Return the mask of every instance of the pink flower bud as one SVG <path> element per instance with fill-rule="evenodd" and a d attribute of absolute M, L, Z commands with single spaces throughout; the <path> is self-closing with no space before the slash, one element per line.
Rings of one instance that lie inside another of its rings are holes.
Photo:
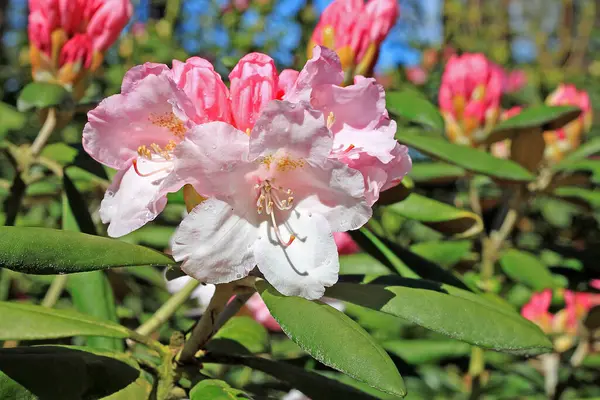
<path fill-rule="evenodd" d="M 501 68 L 490 61 L 482 54 L 467 54 L 460 56 L 452 56 L 447 63 L 442 77 L 442 81 L 439 93 L 439 105 L 447 125 L 447 134 L 451 141 L 464 144 L 472 145 L 476 142 L 474 136 L 482 130 L 486 131 L 491 129 L 497 121 L 499 113 L 500 100 L 502 93 L 502 81 L 503 73 Z"/>
<path fill-rule="evenodd" d="M 397 0 L 371 0 L 366 4 L 361 0 L 334 0 L 324 11 L 312 35 L 308 50 L 310 58 L 312 54 L 312 50 L 315 45 L 321 45 L 329 48 L 337 52 L 344 70 L 352 70 L 357 69 L 356 74 L 365 74 L 369 73 L 376 61 L 380 44 L 385 38 L 398 18 L 399 10 Z"/>
<path fill-rule="evenodd" d="M 254 319 L 268 329 L 275 332 L 280 332 L 281 328 L 277 322 L 272 316 L 269 311 L 266 305 L 258 293 L 255 293 L 245 304 Z"/>
<path fill-rule="evenodd" d="M 424 68 L 420 66 L 413 67 L 408 67 L 405 71 L 406 77 L 408 81 L 416 85 L 422 85 L 426 83 L 428 76 L 428 74 Z"/>
<path fill-rule="evenodd" d="M 274 62 L 269 56 L 261 53 L 250 53 L 242 58 L 234 68 L 229 76 L 230 82 L 231 104 L 233 117 L 235 124 L 239 130 L 246 131 L 251 130 L 263 107 L 270 101 L 277 98 L 279 85 L 278 81 L 279 79 Z"/>
<path fill-rule="evenodd" d="M 505 93 L 513 93 L 518 91 L 524 87 L 527 83 L 527 74 L 522 70 L 515 70 L 508 73 L 505 72 L 504 80 L 503 85 L 503 89 Z"/>
<path fill-rule="evenodd" d="M 84 34 L 77 34 L 64 45 L 61 51 L 59 63 L 61 67 L 67 64 L 75 64 L 79 66 L 79 68 L 89 68 L 92 62 L 93 51 L 92 48 L 92 43 L 89 37 Z"/>
<path fill-rule="evenodd" d="M 548 311 L 552 300 L 552 291 L 548 289 L 540 293 L 534 293 L 528 303 L 521 309 L 521 315 L 525 318 L 539 325 L 543 330 L 547 332 L 550 326 L 553 315 Z"/>
<path fill-rule="evenodd" d="M 199 57 L 191 57 L 184 63 L 174 60 L 172 74 L 177 86 L 181 88 L 192 101 L 196 110 L 196 116 L 193 118 L 195 123 L 204 123 L 210 121 L 220 121 L 231 123 L 231 113 L 229 103 L 229 92 L 223 81 L 210 62 Z"/>
<path fill-rule="evenodd" d="M 129 0 L 92 0 L 87 3 L 87 7 L 84 12 L 89 19 L 87 31 L 92 40 L 94 50 L 101 52 L 105 51 L 114 43 L 129 20 L 133 12 L 133 8 Z"/>
<path fill-rule="evenodd" d="M 29 13 L 28 32 L 29 40 L 31 43 L 37 50 L 50 56 L 51 52 L 51 34 L 55 27 L 55 26 L 41 10 L 36 10 Z"/>
<path fill-rule="evenodd" d="M 359 247 L 349 234 L 346 232 L 334 232 L 333 235 L 338 251 L 338 255 L 347 255 L 356 253 L 360 251 Z"/>
<path fill-rule="evenodd" d="M 579 107 L 582 111 L 581 115 L 576 119 L 558 130 L 545 132 L 544 137 L 547 143 L 545 157 L 552 162 L 560 161 L 565 155 L 574 150 L 580 145 L 582 136 L 591 129 L 592 119 L 592 112 L 590 100 L 586 91 L 578 91 L 575 85 L 561 84 L 554 92 L 550 94 L 546 100 L 546 104 L 556 106 L 562 106 L 569 105 Z"/>

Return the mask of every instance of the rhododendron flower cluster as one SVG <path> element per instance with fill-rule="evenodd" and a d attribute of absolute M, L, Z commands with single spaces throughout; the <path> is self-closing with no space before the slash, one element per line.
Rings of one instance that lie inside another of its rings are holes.
<path fill-rule="evenodd" d="M 493 128 L 500 116 L 500 101 L 503 89 L 503 82 L 504 72 L 500 67 L 490 61 L 482 54 L 467 54 L 459 56 L 453 55 L 448 61 L 444 70 L 439 95 L 439 105 L 446 124 L 446 133 L 449 139 L 453 142 L 466 145 L 475 145 L 478 140 Z"/>
<path fill-rule="evenodd" d="M 101 206 L 100 214 L 104 222 L 109 222 L 109 235 L 120 236 L 138 228 L 155 217 L 166 205 L 166 195 L 189 183 L 199 195 L 197 205 L 184 220 L 173 238 L 173 255 L 187 274 L 203 282 L 224 283 L 245 277 L 256 266 L 268 281 L 284 294 L 316 299 L 322 296 L 326 287 L 336 283 L 339 264 L 333 233 L 359 228 L 370 218 L 372 206 L 381 191 L 397 185 L 411 167 L 406 148 L 394 140 L 396 124 L 388 118 L 383 88 L 372 79 L 357 76 L 353 85 L 342 87 L 343 75 L 338 56 L 327 48 L 315 47 L 312 58 L 300 72 L 288 70 L 278 74 L 271 57 L 254 52 L 241 59 L 229 76 L 231 84 L 229 90 L 208 61 L 195 57 L 183 63 L 174 60 L 172 70 L 165 65 L 148 63 L 131 69 L 124 78 L 121 94 L 109 97 L 90 113 L 83 137 L 84 148 L 97 160 L 119 171 Z"/>
<path fill-rule="evenodd" d="M 564 297 L 565 307 L 554 314 L 549 311 L 553 295 L 551 290 L 547 289 L 542 292 L 533 294 L 529 302 L 522 308 L 521 313 L 523 317 L 530 320 L 535 323 L 545 332 L 554 336 L 554 342 L 556 350 L 560 352 L 565 351 L 572 347 L 575 342 L 581 322 L 593 306 L 600 305 L 600 294 L 587 293 L 583 292 L 564 291 Z"/>
<path fill-rule="evenodd" d="M 335 50 L 340 57 L 343 69 L 350 81 L 354 75 L 364 75 L 370 73 L 376 62 L 380 45 L 394 25 L 399 15 L 399 9 L 397 0 L 370 0 L 366 3 L 362 0 L 334 0 L 323 12 L 309 42 L 308 55 L 312 57 L 312 51 L 315 45 L 321 45 Z"/>
<path fill-rule="evenodd" d="M 587 92 L 578 90 L 574 85 L 561 84 L 558 88 L 547 97 L 546 104 L 556 106 L 563 106 L 567 105 L 580 107 L 582 111 L 580 116 L 563 127 L 557 130 L 544 132 L 544 138 L 546 142 L 545 158 L 551 162 L 555 162 L 559 161 L 568 153 L 579 147 L 583 135 L 591 129 L 592 121 L 592 112 L 590 100 Z"/>
<path fill-rule="evenodd" d="M 104 53 L 116 40 L 132 15 L 133 8 L 129 0 L 29 0 L 29 22 L 28 29 L 33 79 L 41 81 L 55 81 L 74 88 L 75 97 L 82 97 L 85 86 L 81 83 L 89 71 L 94 71 L 101 65 Z"/>

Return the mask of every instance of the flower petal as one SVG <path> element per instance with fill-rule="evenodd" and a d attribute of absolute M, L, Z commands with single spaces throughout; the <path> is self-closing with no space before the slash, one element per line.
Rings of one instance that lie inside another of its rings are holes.
<path fill-rule="evenodd" d="M 167 202 L 166 193 L 162 191 L 162 184 L 170 169 L 170 163 L 149 161 L 142 158 L 137 167 L 143 174 L 153 173 L 152 175 L 143 177 L 137 173 L 133 165 L 118 172 L 102 200 L 100 210 L 100 217 L 104 223 L 109 223 L 108 234 L 112 237 L 119 237 L 127 234 L 139 228 L 155 218 L 164 208 Z"/>
<path fill-rule="evenodd" d="M 326 127 L 322 114 L 301 104 L 293 104 L 286 101 L 271 101 L 265 108 L 250 135 L 250 146 L 249 159 L 253 160 L 264 157 L 269 157 L 277 155 L 290 157 L 304 160 L 313 165 L 323 165 L 331 150 L 333 139 L 331 132 Z"/>
<path fill-rule="evenodd" d="M 298 77 L 294 85 L 283 99 L 292 102 L 309 101 L 312 89 L 318 85 L 329 84 L 338 85 L 342 83 L 344 77 L 339 58 L 335 52 L 325 47 L 319 46 L 315 46 L 312 52 L 312 58 L 308 60 Z"/>
<path fill-rule="evenodd" d="M 239 215 L 225 202 L 212 198 L 198 205 L 182 222 L 175 233 L 172 248 L 175 261 L 183 261 L 181 268 L 187 274 L 202 282 L 217 284 L 229 282 L 246 276 L 255 266 L 253 248 L 258 232 L 257 227 L 249 222 L 244 215 Z"/>
<path fill-rule="evenodd" d="M 294 195 L 298 200 L 296 209 L 306 212 L 318 213 L 324 216 L 330 224 L 330 229 L 335 232 L 342 232 L 356 229 L 365 224 L 372 215 L 372 211 L 364 196 L 365 191 L 362 173 L 350 168 L 339 161 L 329 159 L 323 168 L 304 168 L 293 176 L 294 186 L 290 185 L 294 190 Z M 282 186 L 286 186 L 287 182 L 281 182 Z"/>
<path fill-rule="evenodd" d="M 150 75 L 160 75 L 164 72 L 170 73 L 168 66 L 164 64 L 147 62 L 143 64 L 135 66 L 128 70 L 124 75 L 121 87 L 121 94 L 125 94 L 131 91 L 137 83 L 147 76 Z"/>
<path fill-rule="evenodd" d="M 281 99 L 291 90 L 299 76 L 299 71 L 291 69 L 285 69 L 280 73 L 279 78 L 277 99 Z"/>
<path fill-rule="evenodd" d="M 265 54 L 259 53 L 250 53 L 242 58 L 230 73 L 229 78 L 231 83 L 230 88 L 231 96 L 232 112 L 237 128 L 245 132 L 253 127 L 261 111 L 266 104 L 277 97 L 278 85 L 278 74 L 273 59 Z"/>
<path fill-rule="evenodd" d="M 170 187 L 178 182 L 191 183 L 199 193 L 206 197 L 217 195 L 227 196 L 235 193 L 240 190 L 240 185 L 244 178 L 244 172 L 233 170 L 246 167 L 249 139 L 247 135 L 228 124 L 223 122 L 212 122 L 196 126 L 189 131 L 186 137 L 174 150 L 175 166 L 174 171 L 167 180 L 165 186 Z"/>
<path fill-rule="evenodd" d="M 174 82 L 164 74 L 160 75 L 148 75 L 136 84 L 130 92 L 109 97 L 105 99 L 93 110 L 88 113 L 88 121 L 83 132 L 83 148 L 96 160 L 112 168 L 121 169 L 128 167 L 131 160 L 138 156 L 137 149 L 142 145 L 150 146 L 153 142 L 162 147 L 166 146 L 171 140 L 178 142 L 187 129 L 185 122 L 181 120 L 183 114 L 178 111 L 176 116 L 173 110 L 178 109 L 189 112 L 193 106 L 183 92 L 175 86 Z"/>
<path fill-rule="evenodd" d="M 287 247 L 281 246 L 270 223 L 264 221 L 260 226 L 260 236 L 254 247 L 254 255 L 259 269 L 263 274 L 268 282 L 284 295 L 293 296 L 299 296 L 309 299 L 317 299 L 323 296 L 326 287 L 331 286 L 337 282 L 339 269 L 339 262 L 337 250 L 329 224 L 325 218 L 318 214 L 292 212 L 286 224 L 297 236 L 293 243 Z M 287 229 L 282 224 L 281 229 Z"/>

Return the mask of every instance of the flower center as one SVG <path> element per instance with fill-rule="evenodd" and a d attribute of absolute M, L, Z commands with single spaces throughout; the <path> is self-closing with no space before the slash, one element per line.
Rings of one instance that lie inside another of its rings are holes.
<path fill-rule="evenodd" d="M 295 239 L 295 235 L 291 234 L 289 240 L 284 241 L 275 218 L 275 209 L 284 210 L 290 210 L 293 206 L 294 196 L 293 198 L 293 193 L 290 189 L 286 189 L 280 186 L 276 186 L 269 180 L 265 180 L 262 182 L 255 185 L 255 189 L 259 191 L 259 196 L 256 204 L 257 208 L 257 212 L 260 216 L 263 212 L 270 216 L 276 236 L 281 245 L 285 247 L 289 246 Z"/>

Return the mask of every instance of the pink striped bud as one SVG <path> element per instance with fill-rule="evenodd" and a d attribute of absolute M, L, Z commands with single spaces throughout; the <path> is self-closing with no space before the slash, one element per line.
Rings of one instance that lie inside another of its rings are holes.
<path fill-rule="evenodd" d="M 558 162 L 567 154 L 579 147 L 583 135 L 591 129 L 592 121 L 592 112 L 590 100 L 587 92 L 578 90 L 574 85 L 562 84 L 550 94 L 546 100 L 546 104 L 556 106 L 562 106 L 569 105 L 579 107 L 582 111 L 581 115 L 575 120 L 557 130 L 544 132 L 544 137 L 546 141 L 546 146 L 545 157 L 550 162 Z"/>
<path fill-rule="evenodd" d="M 89 20 L 87 31 L 92 40 L 94 50 L 101 52 L 105 51 L 114 43 L 129 20 L 133 12 L 133 8 L 129 0 L 108 0 L 100 1 L 96 0 L 92 6 L 94 11 Z"/>
<path fill-rule="evenodd" d="M 501 68 L 490 61 L 482 54 L 467 54 L 460 56 L 452 56 L 447 63 L 443 75 L 439 95 L 439 105 L 446 122 L 446 133 L 450 140 L 456 143 L 475 146 L 478 136 L 483 136 L 492 129 L 498 120 L 502 87 L 502 78 L 503 74 Z"/>
<path fill-rule="evenodd" d="M 366 4 L 361 0 L 334 0 L 324 11 L 313 33 L 309 43 L 308 54 L 310 59 L 314 45 L 321 45 L 329 48 L 337 52 L 344 70 L 350 78 L 354 75 L 365 75 L 370 73 L 377 60 L 380 45 L 396 22 L 399 14 L 399 8 L 396 0 L 370 0 Z"/>

